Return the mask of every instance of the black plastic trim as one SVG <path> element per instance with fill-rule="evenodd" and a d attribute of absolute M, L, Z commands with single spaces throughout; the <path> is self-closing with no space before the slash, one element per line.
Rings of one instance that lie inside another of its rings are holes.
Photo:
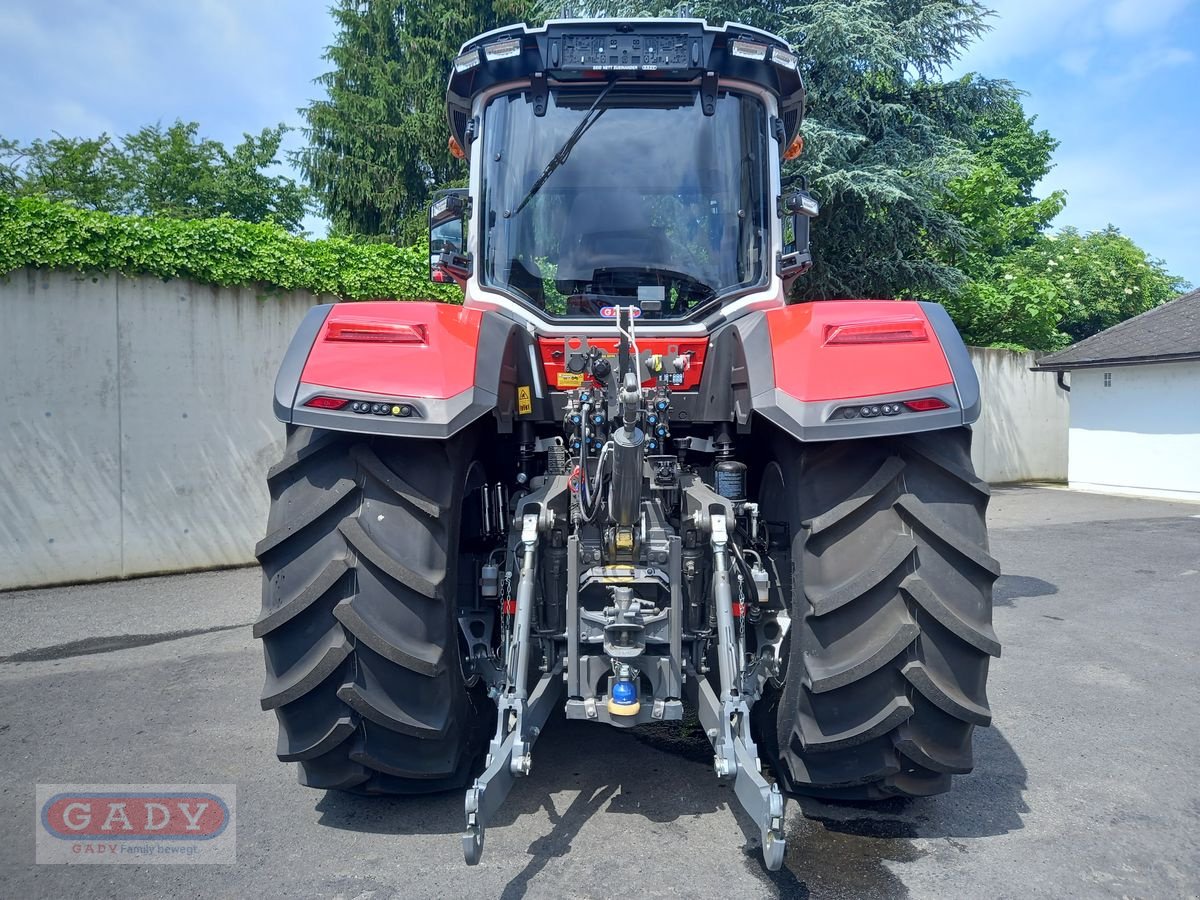
<path fill-rule="evenodd" d="M 514 418 L 517 413 L 517 389 L 519 377 L 518 351 L 527 338 L 527 333 L 512 320 L 494 311 L 485 311 L 481 319 L 476 350 L 475 385 L 478 390 L 492 397 L 500 433 L 511 433 Z"/>
<path fill-rule="evenodd" d="M 954 379 L 962 412 L 962 420 L 960 424 L 967 425 L 974 423 L 981 413 L 981 398 L 978 378 L 965 343 L 945 308 L 937 303 L 922 301 L 920 305 L 924 311 L 939 340 Z"/>
<path fill-rule="evenodd" d="M 586 78 L 593 73 L 568 65 L 557 50 L 564 35 L 684 35 L 699 43 L 699 57 L 684 68 L 665 68 L 660 70 L 622 69 L 604 73 L 631 80 L 652 79 L 657 81 L 700 78 L 710 71 L 723 78 L 744 80 L 759 85 L 779 98 L 779 113 L 788 131 L 787 144 L 798 134 L 804 113 L 805 89 L 799 71 L 779 66 L 769 59 L 758 61 L 733 56 L 727 49 L 730 41 L 742 37 L 793 54 L 791 46 L 780 37 L 736 22 L 710 27 L 704 20 L 675 18 L 553 20 L 536 29 L 520 24 L 496 29 L 464 43 L 459 55 L 478 49 L 482 58 L 477 65 L 460 72 L 452 67 L 447 90 L 447 107 L 451 132 L 463 147 L 467 146 L 466 123 L 470 118 L 471 98 L 496 85 L 544 74 L 563 80 Z M 521 53 L 509 59 L 486 61 L 483 47 L 509 37 L 521 40 Z"/>
<path fill-rule="evenodd" d="M 735 320 L 734 327 L 739 339 L 739 358 L 743 365 L 743 372 L 734 371 L 734 414 L 739 426 L 748 426 L 752 412 L 763 412 L 757 407 L 756 397 L 775 388 L 773 348 L 765 312 L 756 312 Z"/>
<path fill-rule="evenodd" d="M 291 420 L 293 424 L 338 431 L 401 437 L 446 439 L 497 407 L 496 395 L 476 385 L 448 399 L 394 397 L 300 383 Z M 348 407 L 340 410 L 312 409 L 302 404 L 316 395 L 334 396 L 347 399 L 410 405 L 416 412 L 415 416 L 406 418 L 353 412 Z"/>
<path fill-rule="evenodd" d="M 303 370 L 317 336 L 334 304 L 323 304 L 312 307 L 306 314 L 296 331 L 285 353 L 274 385 L 273 410 L 276 418 L 285 423 L 293 423 L 292 411 L 295 403 Z"/>
<path fill-rule="evenodd" d="M 963 424 L 962 410 L 956 406 L 957 396 L 952 384 L 941 387 L 920 389 L 874 396 L 823 401 L 800 401 L 778 388 L 756 395 L 753 402 L 755 412 L 800 440 L 811 442 L 899 435 L 959 427 Z M 900 402 L 935 396 L 948 404 L 948 409 L 923 412 L 908 411 L 894 416 L 871 418 L 831 418 L 832 412 L 841 407 Z"/>

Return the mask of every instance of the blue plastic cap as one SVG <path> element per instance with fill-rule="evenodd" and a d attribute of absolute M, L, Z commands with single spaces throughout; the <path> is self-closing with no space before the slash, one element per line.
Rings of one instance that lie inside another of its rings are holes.
<path fill-rule="evenodd" d="M 619 705 L 631 705 L 637 701 L 637 687 L 632 681 L 618 681 L 613 684 L 612 691 L 612 698 L 613 702 Z"/>

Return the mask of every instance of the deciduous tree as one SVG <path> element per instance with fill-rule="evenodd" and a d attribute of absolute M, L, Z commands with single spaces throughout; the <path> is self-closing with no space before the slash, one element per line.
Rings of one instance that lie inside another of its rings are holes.
<path fill-rule="evenodd" d="M 972 279 L 960 296 L 946 303 L 970 343 L 1047 350 L 1059 349 L 1172 299 L 1189 284 L 1168 272 L 1163 261 L 1152 258 L 1112 225 L 1102 230 L 1085 234 L 1067 226 L 1057 234 L 1040 235 L 1029 245 L 1001 259 L 992 278 Z"/>
<path fill-rule="evenodd" d="M 155 124 L 115 140 L 106 135 L 91 139 L 57 136 L 25 145 L 0 139 L 0 190 L 16 196 L 43 196 L 87 209 L 125 214 L 182 218 L 207 218 L 225 216 L 252 222 L 274 221 L 295 233 L 305 215 L 307 191 L 285 174 L 272 174 L 285 126 L 265 129 L 257 136 L 249 134 L 230 151 L 221 142 L 199 136 L 199 124 L 177 121 L 166 128 Z"/>

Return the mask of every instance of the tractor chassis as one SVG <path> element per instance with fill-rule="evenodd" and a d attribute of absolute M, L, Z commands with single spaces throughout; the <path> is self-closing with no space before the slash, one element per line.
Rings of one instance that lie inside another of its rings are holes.
<path fill-rule="evenodd" d="M 683 480 L 684 507 L 708 540 L 713 565 L 711 595 L 715 613 L 715 637 L 685 660 L 680 536 L 669 535 L 666 570 L 652 566 L 638 567 L 621 582 L 666 581 L 671 606 L 646 624 L 644 649 L 652 643 L 668 648 L 665 654 L 640 654 L 621 660 L 634 665 L 654 685 L 653 699 L 634 716 L 613 716 L 592 689 L 612 663 L 610 656 L 590 655 L 585 648 L 600 642 L 606 626 L 596 613 L 580 608 L 580 586 L 605 577 L 602 565 L 581 571 L 581 548 L 578 534 L 568 537 L 565 641 L 542 641 L 541 673 L 531 690 L 526 689 L 535 637 L 532 633 L 541 548 L 559 519 L 553 511 L 567 499 L 566 479 L 559 477 L 522 499 L 519 517 L 521 532 L 509 542 L 520 561 L 512 628 L 502 642 L 498 658 L 472 660 L 474 672 L 491 683 L 489 693 L 497 704 L 497 726 L 488 749 L 485 770 L 465 793 L 466 828 L 462 837 L 465 861 L 473 866 L 481 860 L 486 829 L 518 778 L 531 774 L 533 745 L 566 689 L 565 716 L 624 727 L 647 722 L 683 719 L 683 696 L 692 703 L 714 751 L 714 771 L 719 780 L 732 781 L 737 799 L 759 830 L 765 867 L 773 872 L 781 867 L 786 849 L 783 831 L 785 799 L 778 787 L 763 778 L 758 751 L 750 732 L 750 712 L 768 678 L 777 674 L 777 654 L 763 654 L 748 666 L 739 665 L 728 531 L 734 511 L 729 502 L 696 479 Z M 719 693 L 706 677 L 705 648 L 716 651 Z M 778 622 L 786 629 L 787 619 L 781 615 Z"/>

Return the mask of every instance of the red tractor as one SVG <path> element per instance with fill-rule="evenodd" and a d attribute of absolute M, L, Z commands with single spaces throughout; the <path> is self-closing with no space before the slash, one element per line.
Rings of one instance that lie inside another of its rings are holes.
<path fill-rule="evenodd" d="M 683 19 L 576 20 L 503 28 L 468 42 L 454 61 L 447 96 L 452 149 L 470 160 L 470 188 L 439 195 L 430 213 L 433 279 L 461 285 L 464 304 L 373 302 L 315 306 L 289 346 L 275 387 L 274 410 L 287 427 L 287 452 L 267 476 L 272 500 L 267 536 L 256 549 L 264 572 L 263 612 L 254 629 L 263 642 L 268 674 L 261 704 L 279 717 L 278 758 L 298 763 L 301 784 L 368 794 L 414 794 L 466 787 L 466 862 L 480 859 L 485 829 L 516 778 L 530 775 L 536 739 L 552 714 L 620 728 L 681 720 L 690 707 L 712 743 L 714 766 L 759 828 L 766 867 L 782 865 L 785 796 L 864 800 L 936 794 L 972 767 L 972 730 L 991 721 L 985 688 L 989 659 L 1000 651 L 991 623 L 991 587 L 999 572 L 984 530 L 989 488 L 972 472 L 969 425 L 979 416 L 979 387 L 964 345 L 946 312 L 936 303 L 850 300 L 788 304 L 789 286 L 810 267 L 809 222 L 819 209 L 805 189 L 782 196 L 780 162 L 798 153 L 805 95 L 796 57 L 784 40 L 753 28 Z"/>

